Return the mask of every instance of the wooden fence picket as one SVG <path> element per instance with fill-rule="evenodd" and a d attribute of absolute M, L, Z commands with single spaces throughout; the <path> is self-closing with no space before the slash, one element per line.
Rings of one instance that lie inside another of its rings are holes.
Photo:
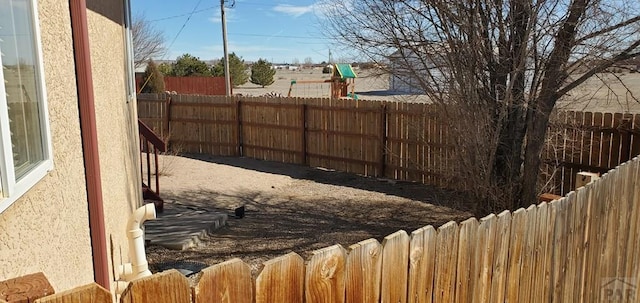
<path fill-rule="evenodd" d="M 629 171 L 627 176 L 625 176 L 630 183 L 626 193 L 629 197 L 630 207 L 628 210 L 631 214 L 630 220 L 631 224 L 629 229 L 630 235 L 627 241 L 627 245 L 626 250 L 628 259 L 624 273 L 625 273 L 624 277 L 634 277 L 635 274 L 636 281 L 640 280 L 638 274 L 640 271 L 640 245 L 637 244 L 640 243 L 640 157 L 636 157 L 633 162 L 629 164 Z M 636 290 L 635 298 L 640 298 L 640 286 Z"/>
<path fill-rule="evenodd" d="M 202 271 L 203 273 L 197 285 L 194 289 L 195 303 L 219 302 L 252 303 L 253 299 L 253 285 L 251 271 L 247 264 L 236 258 L 207 268 Z"/>
<path fill-rule="evenodd" d="M 369 239 L 350 246 L 350 251 L 347 257 L 346 283 L 346 302 L 351 303 L 372 303 L 379 302 L 380 294 L 381 269 L 382 263 L 382 246 L 376 239 Z"/>
<path fill-rule="evenodd" d="M 458 252 L 456 268 L 457 268 L 455 294 L 455 302 L 468 302 L 473 299 L 474 291 L 474 285 L 477 280 L 476 273 L 477 275 L 477 260 L 475 257 L 477 246 L 476 238 L 478 231 L 478 221 L 473 217 L 462 222 L 460 225 L 458 244 Z"/>
<path fill-rule="evenodd" d="M 95 283 L 91 283 L 74 289 L 62 292 L 35 300 L 35 303 L 109 303 L 113 303 L 112 294 L 108 291 Z M 5 302 L 1 298 L 0 302 Z"/>
<path fill-rule="evenodd" d="M 381 289 L 381 302 L 407 303 L 407 299 L 409 252 L 409 245 L 410 239 L 406 232 L 401 230 L 390 235 L 384 238 L 383 243 Z"/>
<path fill-rule="evenodd" d="M 568 236 L 567 227 L 568 208 L 567 204 L 568 202 L 566 198 L 565 198 L 551 202 L 550 204 L 555 214 L 555 219 L 553 235 L 553 244 L 552 273 L 552 277 L 550 280 L 551 294 L 552 298 L 562 298 L 564 287 L 564 282 L 566 278 L 567 254 L 567 249 L 566 245 Z"/>
<path fill-rule="evenodd" d="M 188 281 L 185 276 L 176 270 L 169 270 L 164 272 L 132 281 L 123 293 L 121 297 L 120 303 L 191 303 L 191 289 Z"/>
<path fill-rule="evenodd" d="M 481 219 L 477 231 L 476 239 L 475 243 L 476 249 L 474 258 L 475 262 L 478 262 L 476 275 L 470 278 L 477 280 L 475 281 L 472 298 L 480 302 L 489 302 L 491 293 L 492 283 L 492 271 L 494 264 L 494 256 L 496 252 L 496 248 L 495 245 L 497 240 L 496 236 L 497 224 L 497 217 L 493 214 L 491 214 Z"/>
<path fill-rule="evenodd" d="M 537 211 L 538 209 L 536 205 L 532 205 L 526 209 L 527 224 L 525 230 L 523 241 L 522 263 L 520 283 L 519 288 L 520 288 L 518 296 L 523 301 L 527 301 L 531 299 L 531 291 L 534 286 L 533 284 L 535 279 L 534 273 L 535 267 L 536 234 L 537 216 Z"/>
<path fill-rule="evenodd" d="M 346 251 L 341 245 L 335 245 L 314 252 L 306 268 L 305 289 L 305 303 L 345 303 Z"/>
<path fill-rule="evenodd" d="M 490 302 L 504 302 L 506 299 L 506 290 L 508 267 L 507 268 L 509 254 L 511 226 L 512 216 L 510 211 L 504 211 L 497 216 L 495 236 L 496 240 L 494 247 L 493 269 L 491 287 L 491 295 Z"/>
<path fill-rule="evenodd" d="M 519 302 L 520 278 L 523 260 L 522 256 L 525 248 L 525 235 L 527 224 L 526 209 L 520 208 L 513 213 L 511 224 L 511 228 L 508 259 L 507 266 L 508 269 L 507 276 L 506 301 L 510 302 Z"/>
<path fill-rule="evenodd" d="M 550 261 L 551 256 L 548 252 L 550 247 L 549 240 L 549 235 L 548 231 L 549 227 L 548 220 L 549 216 L 548 209 L 548 203 L 544 202 L 537 205 L 536 216 L 531 223 L 535 225 L 534 242 L 535 247 L 533 256 L 534 264 L 532 271 L 532 285 L 529 296 L 530 300 L 539 300 L 544 303 L 548 297 L 545 293 L 547 282 L 548 271 L 549 267 L 547 265 Z"/>
<path fill-rule="evenodd" d="M 273 302 L 286 303 L 298 303 L 303 302 L 304 278 L 304 270 L 305 268 L 303 259 L 297 253 L 289 253 L 289 254 L 270 260 L 264 263 L 264 267 L 256 279 L 256 303 L 269 303 Z"/>
<path fill-rule="evenodd" d="M 409 257 L 409 270 L 408 303 L 428 303 L 432 302 L 433 294 L 433 284 L 435 267 L 436 245 L 436 230 L 430 225 L 412 232 L 411 237 Z"/>
<path fill-rule="evenodd" d="M 434 294 L 434 303 L 445 302 L 453 302 L 455 297 L 456 277 L 456 268 L 458 245 L 458 223 L 451 221 L 438 228 L 436 246 L 437 251 L 435 269 Z"/>

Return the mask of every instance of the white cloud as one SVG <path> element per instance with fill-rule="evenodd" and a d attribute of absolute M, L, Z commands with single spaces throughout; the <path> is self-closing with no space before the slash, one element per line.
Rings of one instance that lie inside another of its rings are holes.
<path fill-rule="evenodd" d="M 235 11 L 236 10 L 228 8 L 230 9 L 225 9 L 226 15 L 226 19 L 227 23 L 233 22 L 237 21 L 237 14 L 236 16 Z M 214 13 L 212 17 L 208 18 L 209 21 L 215 23 L 221 23 L 221 12 L 219 9 L 214 11 Z"/>
<path fill-rule="evenodd" d="M 273 8 L 274 11 L 294 16 L 294 17 L 298 17 L 304 15 L 304 14 L 313 12 L 315 8 L 316 4 L 314 4 L 306 6 L 296 6 L 285 4 L 279 4 Z"/>
<path fill-rule="evenodd" d="M 322 18 L 329 14 L 332 7 L 331 2 L 326 0 L 321 0 L 306 6 L 296 6 L 288 4 L 280 4 L 272 8 L 272 10 L 281 13 L 290 15 L 294 17 L 299 17 L 305 14 L 310 13 L 314 14 L 318 17 Z M 343 0 L 348 8 L 352 0 Z"/>

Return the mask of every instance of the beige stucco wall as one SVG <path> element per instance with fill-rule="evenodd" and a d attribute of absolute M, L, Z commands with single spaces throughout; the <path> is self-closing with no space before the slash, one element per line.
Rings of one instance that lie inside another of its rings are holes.
<path fill-rule="evenodd" d="M 43 271 L 57 292 L 93 282 L 93 268 L 88 216 L 88 209 L 80 130 L 78 118 L 78 103 L 68 1 L 38 0 L 47 93 L 55 168 L 48 175 L 5 211 L 0 214 L 0 281 L 35 272 Z M 128 216 L 141 202 L 137 132 L 137 116 L 135 104 L 126 102 L 124 43 L 122 21 L 122 1 L 114 0 L 107 1 L 89 0 L 88 17 L 95 99 L 105 218 L 110 266 L 115 266 L 128 261 L 125 227 Z"/>
<path fill-rule="evenodd" d="M 22 197 L 0 215 L 0 281 L 35 272 L 44 272 L 56 290 L 66 289 L 93 281 L 92 253 L 90 244 L 85 179 L 78 114 L 77 98 L 72 41 L 68 1 L 46 0 L 38 1 L 43 55 L 54 159 L 54 169 Z"/>
<path fill-rule="evenodd" d="M 129 214 L 141 204 L 141 187 L 137 125 L 137 115 L 135 102 L 127 102 L 125 56 L 125 42 L 123 24 L 124 13 L 123 1 L 87 0 L 88 18 L 96 112 L 104 205 L 107 239 L 109 246 L 114 253 L 108 259 L 117 266 L 129 261 L 127 252 L 126 224 Z"/>

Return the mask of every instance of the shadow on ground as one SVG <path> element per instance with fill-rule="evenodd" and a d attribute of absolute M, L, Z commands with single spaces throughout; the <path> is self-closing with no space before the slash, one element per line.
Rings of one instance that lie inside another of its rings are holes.
<path fill-rule="evenodd" d="M 219 164 L 232 166 L 267 173 L 285 175 L 297 180 L 307 180 L 319 183 L 347 187 L 381 193 L 388 195 L 449 207 L 461 211 L 472 211 L 474 206 L 469 197 L 463 193 L 414 182 L 389 180 L 318 168 L 312 168 L 307 166 L 266 161 L 242 157 L 227 157 L 198 154 L 182 154 L 183 157 Z"/>
<path fill-rule="evenodd" d="M 399 230 L 404 230 L 408 233 L 427 225 L 437 227 L 451 220 L 460 221 L 473 215 L 462 205 L 463 198 L 458 194 L 414 183 L 393 183 L 351 174 L 309 168 L 304 166 L 296 166 L 294 170 L 284 164 L 255 160 L 191 155 L 197 159 L 276 174 L 286 174 L 294 179 L 290 186 L 267 191 L 242 190 L 223 193 L 205 189 L 165 193 L 166 208 L 195 212 L 225 213 L 229 215 L 227 225 L 208 235 L 199 246 L 182 251 L 169 250 L 158 246 L 150 246 L 147 251 L 151 268 L 159 271 L 159 264 L 184 261 L 202 262 L 212 265 L 234 258 L 240 258 L 250 266 L 254 274 L 258 273 L 263 262 L 294 251 L 307 260 L 315 250 L 337 244 L 347 247 L 358 242 L 371 238 L 383 241 L 384 237 Z M 244 218 L 234 218 L 233 209 L 242 204 L 246 209 Z M 338 189 L 332 185 L 349 187 L 354 189 Z M 320 187 L 326 191 L 320 194 Z"/>

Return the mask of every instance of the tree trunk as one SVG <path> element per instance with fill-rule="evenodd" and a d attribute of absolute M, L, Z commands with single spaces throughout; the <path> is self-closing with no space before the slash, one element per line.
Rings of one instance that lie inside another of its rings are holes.
<path fill-rule="evenodd" d="M 527 137 L 527 141 L 525 149 L 524 166 L 522 184 L 522 196 L 517 207 L 528 207 L 529 205 L 537 203 L 537 184 L 541 163 L 541 152 L 545 141 L 550 115 L 553 105 L 549 106 L 545 106 L 534 112 L 531 116 L 531 120 L 528 127 Z"/>

